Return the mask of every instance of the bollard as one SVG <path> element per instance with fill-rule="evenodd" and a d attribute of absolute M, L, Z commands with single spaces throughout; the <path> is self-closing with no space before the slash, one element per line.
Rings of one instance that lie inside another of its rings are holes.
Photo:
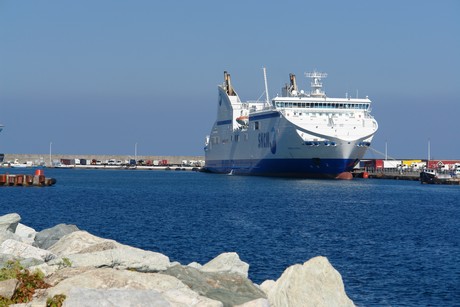
<path fill-rule="evenodd" d="M 15 185 L 20 186 L 22 186 L 24 181 L 24 175 L 18 175 L 16 176 Z"/>
<path fill-rule="evenodd" d="M 27 185 L 32 185 L 33 183 L 33 178 L 35 178 L 31 175 L 26 175 L 26 179 L 25 181 Z"/>
<path fill-rule="evenodd" d="M 8 185 L 12 186 L 13 185 L 15 184 L 15 177 L 17 176 L 13 175 L 8 175 Z"/>
<path fill-rule="evenodd" d="M 0 174 L 0 185 L 4 185 L 7 181 L 7 175 L 5 174 Z"/>

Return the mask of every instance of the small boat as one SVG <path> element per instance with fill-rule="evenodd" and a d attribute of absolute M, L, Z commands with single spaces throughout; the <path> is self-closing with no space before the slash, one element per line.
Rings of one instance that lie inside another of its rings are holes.
<path fill-rule="evenodd" d="M 9 165 L 11 166 L 9 167 L 18 168 L 23 168 L 30 167 L 33 165 L 30 163 L 21 163 L 17 160 L 19 159 L 15 159 L 15 161 Z"/>
<path fill-rule="evenodd" d="M 433 169 L 424 169 L 420 174 L 420 182 L 423 184 L 460 184 L 460 168 L 450 171 L 445 171 Z"/>

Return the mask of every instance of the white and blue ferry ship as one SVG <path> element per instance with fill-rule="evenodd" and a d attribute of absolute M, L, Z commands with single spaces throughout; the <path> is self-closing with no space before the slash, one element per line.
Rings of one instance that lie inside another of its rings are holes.
<path fill-rule="evenodd" d="M 360 99 L 348 97 L 342 98 L 328 98 L 322 89 L 322 78 L 328 77 L 325 73 L 315 72 L 305 73 L 306 77 L 311 78 L 311 92 L 298 91 L 295 75 L 290 74 L 290 82 L 282 90 L 282 95 L 269 100 L 266 75 L 264 70 L 266 101 L 252 101 L 242 102 L 231 84 L 230 74 L 224 71 L 224 83 L 218 86 L 218 102 L 217 119 L 212 128 L 210 135 L 206 137 L 205 152 L 205 170 L 210 172 L 246 175 L 277 176 L 315 178 L 339 178 L 348 179 L 352 177 L 350 172 L 364 155 L 378 127 L 377 121 L 371 115 L 371 102 L 368 97 Z"/>

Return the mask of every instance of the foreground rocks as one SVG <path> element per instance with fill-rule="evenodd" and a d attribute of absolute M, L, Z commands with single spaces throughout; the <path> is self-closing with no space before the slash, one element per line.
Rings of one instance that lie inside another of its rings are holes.
<path fill-rule="evenodd" d="M 250 307 L 283 306 L 355 306 L 346 294 L 341 277 L 325 257 L 316 257 L 302 264 L 297 264 L 287 268 L 278 280 L 267 280 L 259 286 L 248 279 L 249 265 L 241 260 L 236 253 L 223 253 L 204 265 L 194 262 L 188 265 L 172 263 L 168 257 L 159 253 L 144 250 L 121 244 L 115 241 L 97 237 L 72 225 L 61 224 L 38 232 L 20 223 L 20 216 L 16 214 L 0 215 L 0 268 L 5 267 L 13 261 L 18 261 L 30 271 L 39 270 L 45 275 L 44 279 L 51 287 L 36 291 L 31 302 L 17 305 L 22 306 L 44 307 L 48 298 L 64 294 L 66 297 L 62 306 L 241 306 Z M 10 299 L 18 286 L 18 281 L 12 278 L 0 281 L 0 295 Z"/>

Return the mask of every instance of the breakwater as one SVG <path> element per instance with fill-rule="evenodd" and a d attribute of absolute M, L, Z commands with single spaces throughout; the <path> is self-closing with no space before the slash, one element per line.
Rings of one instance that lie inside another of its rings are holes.
<path fill-rule="evenodd" d="M 94 160 L 103 162 L 111 160 L 126 162 L 133 159 L 137 161 L 141 160 L 145 161 L 167 161 L 167 165 L 182 165 L 184 161 L 203 161 L 205 156 L 167 156 L 145 155 L 105 155 L 83 154 L 32 154 L 8 154 L 8 153 L 4 155 L 4 162 L 10 161 L 11 162 L 17 161 L 20 163 L 25 163 L 30 162 L 35 165 L 46 165 L 48 166 L 53 163 L 59 162 L 62 160 L 67 160 L 84 159 L 88 161 Z"/>
<path fill-rule="evenodd" d="M 291 266 L 276 280 L 268 280 L 259 285 L 254 284 L 248 277 L 249 264 L 242 261 L 235 252 L 222 253 L 204 265 L 195 262 L 185 265 L 175 262 L 170 262 L 169 257 L 160 253 L 140 249 L 121 244 L 115 241 L 98 237 L 80 229 L 75 225 L 61 224 L 38 232 L 31 228 L 20 223 L 21 217 L 14 212 L 0 217 L 0 267 L 3 273 L 0 279 L 0 303 L 25 303 L 30 302 L 32 306 L 48 306 L 53 301 L 64 302 L 65 306 L 244 306 L 355 306 L 347 296 L 340 274 L 336 271 L 325 257 L 315 257 L 304 263 Z M 24 279 L 34 280 L 34 286 L 26 285 Z"/>

